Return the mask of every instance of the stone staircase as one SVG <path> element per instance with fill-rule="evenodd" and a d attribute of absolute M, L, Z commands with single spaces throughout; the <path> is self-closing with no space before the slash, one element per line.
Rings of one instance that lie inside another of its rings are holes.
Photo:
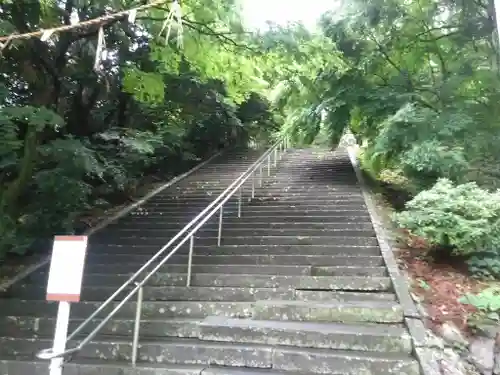
<path fill-rule="evenodd" d="M 65 365 L 64 375 L 272 375 L 283 374 L 384 375 L 389 374 L 420 375 L 419 365 L 412 355 L 412 340 L 404 323 L 403 309 L 397 300 L 355 175 L 347 155 L 307 149 L 288 151 L 272 174 L 256 192 L 256 199 L 244 205 L 241 219 L 236 216 L 236 205 L 233 200 L 225 208 L 222 246 L 217 248 L 218 214 L 201 229 L 195 241 L 191 287 L 186 287 L 187 248 L 181 248 L 145 287 L 138 364 L 134 367 L 130 366 L 135 309 L 135 302 L 127 303 L 95 339 Z M 91 237 L 81 302 L 72 306 L 71 330 L 89 315 L 164 244 L 205 207 L 259 156 L 259 151 L 235 154 L 214 161 L 174 187 L 150 199 L 144 206 Z M 47 272 L 45 267 L 10 289 L 0 302 L 0 375 L 48 375 L 47 362 L 34 359 L 33 352 L 51 347 L 57 305 L 43 301 Z M 247 186 L 242 198 L 247 202 L 251 190 Z"/>

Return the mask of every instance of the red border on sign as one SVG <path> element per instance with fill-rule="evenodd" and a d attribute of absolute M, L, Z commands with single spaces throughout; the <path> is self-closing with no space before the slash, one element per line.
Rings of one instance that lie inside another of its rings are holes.
<path fill-rule="evenodd" d="M 54 240 L 57 241 L 85 241 L 87 237 L 88 236 L 73 236 L 65 235 L 61 235 L 59 236 L 54 236 Z"/>
<path fill-rule="evenodd" d="M 70 302 L 80 302 L 80 295 L 68 294 L 58 294 L 50 293 L 52 294 L 47 294 L 46 299 L 47 301 Z"/>

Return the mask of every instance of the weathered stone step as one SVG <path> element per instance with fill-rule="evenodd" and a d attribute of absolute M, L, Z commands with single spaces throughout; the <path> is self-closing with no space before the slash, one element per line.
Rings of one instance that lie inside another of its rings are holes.
<path fill-rule="evenodd" d="M 193 287 L 185 289 L 180 286 L 145 286 L 144 291 L 144 299 L 154 301 L 180 301 L 184 300 L 217 301 L 250 301 L 262 299 L 292 299 L 296 297 L 293 288 L 283 289 L 232 287 Z M 33 275 L 25 284 L 16 284 L 5 292 L 0 293 L 0 296 L 27 299 L 45 299 L 45 287 L 40 285 L 41 281 L 46 281 L 49 275 L 45 272 L 41 272 L 37 275 Z M 348 271 L 346 267 L 319 267 L 309 271 L 312 276 L 352 277 L 357 276 L 365 277 L 369 276 L 378 277 L 386 277 L 387 273 L 384 267 L 361 268 Z M 116 290 L 118 285 L 96 285 L 87 283 L 83 288 L 82 295 L 83 300 L 97 301 L 106 299 Z M 91 269 L 87 272 L 84 280 L 95 277 L 100 278 L 104 275 L 112 275 L 113 279 L 117 278 L 124 279 L 133 272 L 126 273 L 121 269 L 116 269 L 113 273 L 108 271 L 114 267 L 110 265 L 106 268 L 100 269 Z M 159 272 L 180 274 L 171 268 L 166 268 Z M 117 300 L 123 297 L 125 292 L 118 296 Z M 247 270 L 246 275 L 252 275 Z M 234 272 L 235 275 L 243 272 Z M 260 274 L 254 270 L 255 274 Z M 127 291 L 133 288 L 129 287 Z"/>
<path fill-rule="evenodd" d="M 19 315 L 17 316 L 0 316 L 0 336 L 17 337 L 29 336 L 34 334 L 41 335 L 52 335 L 54 332 L 55 316 L 41 316 Z M 149 337 L 165 336 L 178 336 L 189 337 L 189 332 L 193 332 L 193 327 L 197 325 L 203 318 L 195 318 L 191 319 L 187 318 L 161 318 L 157 320 L 151 319 L 141 319 L 141 335 Z M 385 301 L 396 301 L 396 296 L 392 293 L 344 292 L 311 291 L 303 290 L 290 290 L 294 295 L 294 300 L 305 301 L 320 301 L 329 302 L 336 301 L 340 302 L 380 300 Z M 131 332 L 133 325 L 133 318 L 128 320 L 120 319 L 114 319 L 107 325 L 101 333 L 103 335 L 114 335 L 116 336 L 127 335 Z M 82 322 L 83 319 L 72 319 L 72 327 L 74 328 Z M 91 329 L 99 324 L 100 320 L 96 319 L 94 323 L 90 325 L 88 329 Z M 177 291 L 188 290 L 184 287 L 176 287 Z M 200 301 L 204 301 L 208 298 L 204 294 Z M 218 288 L 226 290 L 238 288 Z M 239 294 L 241 291 L 234 291 L 234 294 Z M 200 289 L 210 289 L 208 288 L 197 288 Z M 239 301 L 242 302 L 252 302 L 250 301 Z M 227 302 L 217 300 L 217 302 Z M 228 292 L 223 294 L 227 296 Z M 85 329 L 82 333 L 86 333 Z M 13 300 L 17 303 L 18 300 Z"/>
<path fill-rule="evenodd" d="M 304 217 L 309 220 L 318 221 L 313 218 L 316 217 L 321 217 L 320 221 L 335 220 L 339 219 L 352 221 L 352 218 L 363 217 L 369 217 L 369 213 L 365 209 L 361 210 L 301 210 L 292 210 L 288 211 L 284 209 L 273 211 L 266 211 L 260 210 L 250 211 L 246 206 L 242 211 L 242 217 L 251 218 L 259 218 L 259 222 L 264 217 L 269 219 L 271 221 L 279 221 L 284 220 L 297 221 L 297 218 Z M 163 214 L 158 213 L 154 214 L 143 215 L 140 219 L 143 220 L 150 220 L 158 222 L 165 222 L 174 223 L 180 220 L 190 220 L 195 217 L 200 211 L 184 212 L 171 212 L 173 211 Z M 234 215 L 235 215 L 237 211 L 227 211 Z"/>
<path fill-rule="evenodd" d="M 214 201 L 216 197 L 202 201 L 192 201 L 188 199 L 180 201 L 174 201 L 168 204 L 158 204 L 148 201 L 144 204 L 138 207 L 133 211 L 142 211 L 146 213 L 153 213 L 174 211 L 191 212 L 197 210 L 200 212 L 208 206 Z M 236 198 L 230 200 L 225 203 L 225 207 L 237 207 L 238 202 Z M 249 203 L 246 202 L 242 202 L 242 208 Z"/>
<path fill-rule="evenodd" d="M 303 301 L 323 301 L 327 302 L 338 301 L 359 301 L 382 300 L 396 302 L 396 295 L 393 293 L 382 292 L 378 291 L 366 292 L 338 291 L 303 290 L 295 290 L 295 299 Z"/>
<path fill-rule="evenodd" d="M 350 237 L 326 235 L 324 236 L 301 236 L 300 234 L 295 236 L 280 236 L 242 237 L 230 237 L 224 234 L 224 230 L 223 233 L 222 243 L 229 245 L 283 245 L 326 245 L 334 243 L 338 246 L 344 245 L 351 246 L 375 246 L 379 244 L 375 237 Z M 199 245 L 212 245 L 217 243 L 217 237 L 202 237 L 195 240 Z"/>
<path fill-rule="evenodd" d="M 234 319 L 217 316 L 211 316 L 202 319 L 141 320 L 141 341 L 148 339 L 175 337 L 192 338 L 205 341 L 290 346 L 309 348 L 316 348 L 408 353 L 412 350 L 411 339 L 404 327 L 399 324 L 371 324 L 359 325 L 336 323 L 322 323 L 275 321 L 262 321 L 250 319 Z M 46 338 L 51 338 L 54 333 L 56 318 L 15 317 L 5 317 L 0 319 L 0 336 L 11 338 L 23 338 L 27 339 L 31 337 Z M 113 337 L 118 338 L 122 337 L 129 338 L 133 335 L 134 320 L 114 320 L 105 326 L 98 338 Z M 92 328 L 99 324 L 102 320 L 93 320 L 90 326 L 82 330 L 81 334 L 88 334 Z M 74 330 L 83 320 L 70 320 L 70 331 Z"/>
<path fill-rule="evenodd" d="M 385 265 L 378 248 L 360 248 L 344 249 L 319 249 L 324 253 L 329 255 L 270 255 L 266 252 L 267 248 L 261 247 L 253 247 L 255 252 L 246 252 L 242 249 L 227 248 L 223 247 L 215 250 L 211 247 L 202 249 L 198 247 L 194 249 L 193 264 L 207 265 L 208 264 L 218 264 L 222 265 L 227 264 L 260 265 L 299 265 L 318 266 L 322 267 L 326 266 L 353 267 L 379 267 Z M 95 270 L 94 265 L 98 267 L 101 265 L 134 265 L 136 269 L 149 260 L 152 255 L 128 254 L 106 254 L 92 253 L 87 256 L 87 263 L 86 270 L 91 269 Z M 188 255 L 174 255 L 168 262 L 178 264 L 188 264 Z"/>
<path fill-rule="evenodd" d="M 247 209 L 253 210 L 257 209 L 266 211 L 271 210 L 276 210 L 284 208 L 292 210 L 295 209 L 304 209 L 313 210 L 324 209 L 328 210 L 337 209 L 339 210 L 362 209 L 366 207 L 364 202 L 347 202 L 349 201 L 331 202 L 327 199 L 322 201 L 312 201 L 306 200 L 294 202 L 290 202 L 277 200 L 260 202 L 258 201 L 253 201 L 243 207 Z"/>
<path fill-rule="evenodd" d="M 344 203 L 359 202 L 364 203 L 364 197 L 360 194 L 338 194 L 330 193 L 330 194 L 319 192 L 304 193 L 304 194 L 295 193 L 289 194 L 283 191 L 283 194 L 278 193 L 274 194 L 269 193 L 267 195 L 256 193 L 251 201 L 261 203 L 266 202 L 270 203 L 277 202 L 287 202 L 294 204 L 309 202 L 313 203 L 318 202 L 327 202 L 331 204 L 340 203 Z M 193 193 L 185 196 L 173 195 L 169 197 L 153 197 L 147 202 L 153 205 L 163 206 L 167 207 L 180 205 L 209 203 L 213 201 L 219 193 L 215 194 L 211 192 L 207 193 Z M 251 190 L 245 189 L 242 190 L 242 196 L 248 199 L 251 195 Z M 237 202 L 237 194 L 235 194 L 232 199 Z M 256 187 L 254 191 L 260 192 L 261 188 Z"/>
<path fill-rule="evenodd" d="M 329 322 L 352 322 L 399 323 L 403 322 L 403 314 L 402 307 L 395 302 L 379 299 L 342 301 L 338 300 L 325 301 L 308 299 L 310 300 L 267 300 L 234 302 L 216 301 L 143 301 L 142 319 L 201 318 L 213 315 L 218 315 L 227 317 L 248 318 L 259 320 L 283 320 Z M 2 299 L 2 316 L 9 316 L 20 317 L 24 316 L 55 317 L 56 304 L 40 300 Z M 72 305 L 72 318 L 87 318 L 102 302 L 83 301 Z M 135 313 L 135 302 L 126 302 L 116 315 L 114 319 L 134 319 Z M 110 304 L 110 311 L 119 302 Z"/>
<path fill-rule="evenodd" d="M 191 282 L 191 286 L 216 287 L 242 287 L 265 288 L 286 288 L 324 290 L 383 291 L 387 291 L 391 290 L 391 280 L 387 277 L 340 276 L 329 276 L 263 275 L 231 274 L 198 274 L 192 275 Z M 84 279 L 84 285 L 106 285 L 118 287 L 122 285 L 132 274 L 128 273 L 123 275 L 115 274 L 85 274 Z M 149 285 L 156 286 L 186 286 L 186 274 L 165 273 L 159 272 L 152 276 L 149 281 Z M 42 273 L 35 273 L 26 278 L 26 283 L 46 283 L 47 275 Z"/>
<path fill-rule="evenodd" d="M 321 323 L 278 321 L 262 321 L 250 319 L 234 319 L 217 316 L 212 316 L 204 319 L 199 326 L 199 338 L 204 340 L 260 344 L 332 349 L 411 353 L 412 349 L 411 337 L 403 326 L 399 324 L 384 324 L 362 325 L 334 323 Z"/>
<path fill-rule="evenodd" d="M 335 322 L 356 323 L 360 322 L 389 323 L 402 323 L 404 319 L 402 307 L 397 303 L 389 301 L 353 301 L 345 302 L 331 301 L 329 302 L 309 301 L 264 300 L 266 301 L 256 301 L 253 308 L 252 319 L 261 320 L 279 320 L 302 321 L 325 322 Z"/>
<path fill-rule="evenodd" d="M 195 263 L 192 267 L 192 274 L 204 273 L 207 274 L 244 274 L 255 275 L 259 274 L 266 275 L 298 275 L 321 276 L 371 276 L 380 277 L 388 275 L 384 266 L 374 267 L 336 266 L 283 265 L 260 265 L 216 264 L 199 264 Z M 138 268 L 136 264 L 103 264 L 97 265 L 93 264 L 86 267 L 86 273 L 108 273 L 123 274 L 135 272 Z M 160 272 L 181 273 L 186 273 L 188 268 L 187 263 L 181 264 L 167 264 L 161 268 Z"/>
<path fill-rule="evenodd" d="M 254 301 L 262 299 L 295 299 L 295 290 L 291 289 L 263 288 L 225 287 L 190 287 L 190 288 L 178 286 L 144 286 L 144 301 L 207 301 L 230 302 L 245 302 Z M 113 286 L 88 285 L 83 287 L 82 294 L 82 300 L 89 301 L 104 301 L 118 289 Z M 10 293 L 14 297 L 27 300 L 45 299 L 45 288 L 35 286 L 31 284 L 26 284 L 13 287 Z M 133 285 L 114 299 L 118 301 L 123 299 L 124 295 L 132 289 Z"/>
<path fill-rule="evenodd" d="M 319 236 L 338 237 L 375 237 L 375 233 L 373 229 L 364 230 L 352 229 L 337 229 L 333 228 L 315 229 L 267 229 L 237 228 L 235 229 L 223 227 L 223 237 L 228 239 L 236 237 L 291 237 L 300 236 L 315 237 Z M 92 236 L 89 242 L 94 243 L 105 242 L 119 244 L 126 244 L 133 241 L 146 244 L 149 243 L 166 243 L 179 232 L 178 230 L 166 229 L 162 232 L 155 232 L 156 236 L 153 236 L 145 232 L 138 233 L 136 232 L 108 231 Z M 214 228 L 202 228 L 197 233 L 196 239 L 203 238 L 215 238 L 218 234 L 218 229 Z"/>
<path fill-rule="evenodd" d="M 314 233 L 326 232 L 357 231 L 362 232 L 373 231 L 373 226 L 369 223 L 353 223 L 355 222 L 335 223 L 270 223 L 260 222 L 254 223 L 245 217 L 238 219 L 234 218 L 223 221 L 223 230 L 233 233 L 244 232 L 244 233 L 253 231 L 258 232 L 266 230 L 270 233 L 274 232 L 279 233 L 298 230 L 302 233 L 309 231 L 314 235 Z M 94 239 L 96 236 L 127 235 L 135 235 L 138 233 L 145 237 L 151 235 L 158 236 L 162 231 L 169 235 L 172 233 L 178 233 L 183 225 L 175 224 L 162 225 L 157 223 L 153 227 L 147 223 L 138 220 L 137 223 L 130 223 L 124 226 L 110 226 L 100 234 L 93 235 Z M 213 220 L 203 225 L 197 232 L 210 234 L 217 233 L 219 223 Z"/>
<path fill-rule="evenodd" d="M 368 222 L 343 222 L 339 221 L 333 222 L 266 222 L 263 217 L 260 221 L 252 221 L 245 217 L 237 219 L 223 220 L 223 227 L 225 230 L 248 229 L 271 229 L 282 230 L 287 229 L 291 230 L 314 229 L 339 230 L 346 229 L 353 230 L 373 230 L 372 224 Z M 164 224 L 152 222 L 145 222 L 139 220 L 132 222 L 111 225 L 106 228 L 106 233 L 123 233 L 123 235 L 140 233 L 148 235 L 155 235 L 166 230 L 170 230 L 175 228 L 177 232 L 183 227 L 183 223 L 169 224 Z M 212 220 L 211 222 L 204 225 L 201 230 L 212 229 L 218 229 L 218 221 Z"/>
<path fill-rule="evenodd" d="M 338 246 L 376 246 L 378 243 L 376 237 L 349 237 L 328 235 L 320 236 L 293 236 L 289 235 L 285 236 L 262 236 L 258 237 L 250 236 L 229 237 L 228 235 L 223 235 L 221 243 L 224 245 L 283 245 L 326 245 L 334 243 Z M 148 237 L 148 238 L 133 237 L 127 238 L 121 237 L 104 241 L 90 238 L 89 246 L 102 245 L 128 245 L 133 241 L 136 245 L 140 247 L 149 245 L 160 247 L 167 243 L 170 238 L 165 239 Z M 206 246 L 213 246 L 217 244 L 217 237 L 207 237 L 195 237 L 195 246 L 199 245 Z"/>
<path fill-rule="evenodd" d="M 264 182 L 261 188 L 256 180 L 254 195 L 255 199 L 266 199 L 270 197 L 277 196 L 297 198 L 313 198 L 317 197 L 316 192 L 322 197 L 328 197 L 340 199 L 354 199 L 363 200 L 362 190 L 357 187 L 339 190 L 338 188 L 330 188 L 323 186 L 312 186 L 308 185 L 304 187 L 296 186 L 294 181 L 288 184 L 280 182 L 280 185 L 269 185 L 274 177 L 269 180 Z M 169 202 L 177 198 L 181 199 L 186 198 L 200 199 L 215 198 L 217 193 L 221 193 L 224 189 L 220 186 L 213 191 L 209 188 L 205 188 L 200 187 L 199 189 L 190 191 L 187 194 L 180 186 L 180 189 L 171 190 L 174 194 L 167 196 L 153 196 L 151 202 Z M 243 186 L 242 193 L 250 193 L 252 188 L 251 181 L 247 181 Z"/>
<path fill-rule="evenodd" d="M 386 267 L 366 267 L 344 266 L 322 266 L 294 265 L 249 265 L 221 264 L 195 264 L 192 267 L 192 273 L 219 274 L 223 273 L 227 274 L 270 275 L 298 275 L 321 276 L 369 276 L 382 277 L 387 275 Z M 125 265 L 99 265 L 89 265 L 85 273 L 113 273 L 113 269 L 115 274 L 125 273 L 130 273 L 137 270 L 137 265 L 133 264 Z M 187 262 L 183 264 L 167 264 L 161 268 L 161 272 L 179 273 L 183 273 L 187 272 Z"/>
<path fill-rule="evenodd" d="M 310 180 L 296 180 L 290 181 L 285 178 L 283 180 L 279 180 L 279 176 L 274 177 L 276 178 L 271 179 L 263 184 L 261 194 L 267 194 L 271 192 L 292 193 L 311 193 L 314 191 L 318 191 L 324 193 L 335 193 L 343 195 L 358 194 L 363 193 L 357 181 L 353 184 L 349 185 L 348 183 L 341 184 L 339 183 L 335 184 L 330 182 L 321 184 Z"/>
<path fill-rule="evenodd" d="M 353 215 L 335 215 L 331 216 L 327 215 L 313 216 L 309 216 L 300 214 L 289 215 L 291 216 L 280 215 L 277 217 L 270 217 L 263 215 L 259 216 L 249 217 L 246 214 L 240 218 L 235 218 L 234 212 L 230 218 L 224 217 L 224 219 L 233 222 L 238 219 L 248 223 L 257 222 L 263 222 L 263 220 L 268 220 L 273 222 L 296 223 L 302 223 L 307 222 L 318 223 L 338 221 L 370 223 L 371 221 L 369 214 L 365 211 L 357 211 L 357 214 Z M 171 214 L 160 217 L 153 218 L 146 216 L 134 217 L 130 217 L 123 218 L 117 221 L 117 225 L 132 226 L 141 224 L 142 225 L 167 225 L 178 224 L 181 228 L 189 222 L 190 220 L 195 218 L 196 214 L 189 215 L 185 214 Z M 219 218 L 215 216 L 206 223 L 215 222 Z"/>
<path fill-rule="evenodd" d="M 272 347 L 267 345 L 249 344 L 233 344 L 187 339 L 174 339 L 176 340 L 146 341 L 140 343 L 139 352 L 139 357 L 142 362 L 181 365 L 200 365 L 209 366 L 213 365 L 239 367 L 270 369 L 277 371 L 301 371 L 301 373 L 328 374 L 347 374 L 351 375 L 363 373 L 377 375 L 384 375 L 392 373 L 398 373 L 408 375 L 419 375 L 419 367 L 417 362 L 404 354 L 396 353 L 385 353 L 299 348 L 291 348 L 283 346 Z M 90 343 L 75 356 L 77 361 L 81 358 L 95 360 L 104 358 L 108 361 L 131 361 L 131 340 L 101 340 Z M 46 339 L 36 340 L 18 340 L 0 339 L 0 353 L 12 357 L 19 355 L 29 355 L 34 352 L 51 346 L 51 340 Z M 78 342 L 69 342 L 72 347 Z M 232 374 L 226 371 L 218 374 Z"/>
<path fill-rule="evenodd" d="M 287 371 L 257 368 L 228 367 L 209 365 L 170 365 L 154 363 L 146 363 L 140 362 L 133 368 L 128 363 L 105 360 L 79 360 L 65 363 L 63 375 L 174 375 L 282 375 L 286 374 L 295 375 L 313 375 L 305 372 L 296 373 L 296 370 Z M 328 367 L 328 375 L 358 375 L 367 370 L 364 359 L 370 363 L 370 375 L 385 375 L 399 372 L 398 363 L 401 363 L 402 370 L 407 372 L 400 374 L 409 375 L 421 375 L 415 371 L 417 364 L 413 359 L 402 355 L 389 355 L 385 358 L 379 356 L 369 359 L 368 357 L 356 358 L 357 351 L 353 353 L 338 351 L 338 363 Z M 17 356 L 9 359 L 0 360 L 0 372 L 10 375 L 49 375 L 47 363 L 40 360 L 29 358 L 23 359 Z M 349 366 L 353 362 L 357 365 L 351 370 Z M 381 365 L 377 367 L 376 361 L 382 361 Z M 322 364 L 321 358 L 317 358 L 318 363 Z M 392 362 L 386 364 L 387 358 Z"/>
<path fill-rule="evenodd" d="M 226 302 L 204 301 L 175 301 L 171 302 L 159 301 L 144 301 L 142 307 L 142 315 L 143 319 L 161 319 L 184 318 L 197 319 L 212 315 L 222 315 L 230 317 L 251 317 L 253 306 L 256 302 Z M 27 316 L 45 317 L 52 318 L 56 316 L 57 308 L 57 304 L 55 303 L 38 300 L 0 299 L 2 306 L 0 313 L 1 316 L 14 316 L 18 317 Z M 71 317 L 75 319 L 84 319 L 91 315 L 100 305 L 103 302 L 86 301 L 72 304 L 71 313 Z M 126 302 L 122 308 L 118 311 L 114 318 L 117 319 L 134 319 L 136 306 L 136 302 Z M 115 302 L 110 304 L 109 310 L 103 313 L 102 317 L 119 303 Z"/>
<path fill-rule="evenodd" d="M 297 210 L 307 210 L 311 211 L 318 210 L 328 211 L 335 210 L 362 210 L 366 207 L 364 202 L 350 202 L 346 201 L 336 202 L 331 202 L 327 199 L 320 201 L 308 201 L 308 200 L 292 202 L 280 201 L 263 201 L 265 202 L 254 201 L 248 202 L 242 199 L 242 210 L 252 212 L 257 211 L 279 211 L 284 209 L 292 211 Z M 196 211 L 200 212 L 212 202 L 208 201 L 204 203 L 189 203 L 179 202 L 174 204 L 162 205 L 148 203 L 136 209 L 137 212 L 141 211 L 148 215 L 159 215 L 165 212 L 185 212 L 190 213 Z M 237 207 L 238 202 L 231 200 L 224 204 L 224 209 Z"/>
<path fill-rule="evenodd" d="M 335 217 L 342 216 L 351 216 L 366 212 L 366 208 L 360 205 L 356 206 L 350 206 L 340 207 L 339 205 L 331 206 L 307 206 L 299 207 L 277 206 L 273 207 L 269 206 L 256 207 L 256 206 L 247 205 L 242 207 L 242 211 L 245 216 L 265 216 L 267 217 L 288 215 L 299 216 L 304 214 L 307 215 L 318 215 Z M 195 207 L 186 207 L 186 209 L 170 209 L 166 212 L 151 210 L 143 214 L 153 218 L 168 215 L 181 216 L 191 214 L 198 214 L 202 209 Z M 225 211 L 232 212 L 232 211 L 224 209 Z M 235 209 L 233 204 L 232 210 Z"/>
<path fill-rule="evenodd" d="M 167 375 L 202 375 L 215 375 L 213 367 L 190 365 L 170 365 L 150 363 L 139 363 L 133 368 L 129 363 L 106 360 L 80 360 L 64 363 L 63 375 Z M 24 358 L 17 355 L 11 358 L 4 356 L 0 361 L 0 373 L 8 375 L 49 375 L 49 368 L 46 361 L 39 360 L 31 356 Z M 240 371 L 237 367 L 227 371 L 236 371 L 235 375 Z M 270 372 L 269 375 L 283 375 L 277 372 Z M 247 371 L 254 371 L 259 372 L 259 369 L 254 370 L 250 369 Z M 222 374 L 229 374 L 224 370 Z"/>
<path fill-rule="evenodd" d="M 13 338 L 18 337 L 30 338 L 34 336 L 51 338 L 54 334 L 56 317 L 11 316 L 0 317 L 0 336 Z M 151 338 L 168 337 L 198 337 L 198 325 L 204 318 L 198 319 L 163 319 L 151 320 L 145 319 L 141 320 L 140 332 L 142 338 L 147 337 Z M 132 337 L 135 320 L 131 319 L 114 319 L 107 323 L 100 332 L 99 336 Z M 89 325 L 82 329 L 81 334 L 83 335 L 88 334 L 103 320 L 93 319 Z M 83 319 L 70 319 L 69 331 L 72 332 L 85 320 Z"/>

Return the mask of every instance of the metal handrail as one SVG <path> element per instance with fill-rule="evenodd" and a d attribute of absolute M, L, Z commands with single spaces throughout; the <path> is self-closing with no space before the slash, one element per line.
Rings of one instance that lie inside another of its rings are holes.
<path fill-rule="evenodd" d="M 255 177 L 257 169 L 259 169 L 259 186 L 262 187 L 263 169 L 263 164 L 267 159 L 267 175 L 270 176 L 272 157 L 274 152 L 274 167 L 276 167 L 278 158 L 281 157 L 280 151 L 284 151 L 288 148 L 287 139 L 283 138 L 279 140 L 260 157 L 211 203 L 182 229 L 104 302 L 66 338 L 66 342 L 72 339 L 79 333 L 110 304 L 114 301 L 115 297 L 119 294 L 140 276 L 144 270 L 160 257 L 178 240 L 182 237 L 179 243 L 140 281 L 135 281 L 135 286 L 109 314 L 76 346 L 58 353 L 54 352 L 52 348 L 42 350 L 36 354 L 38 358 L 49 360 L 66 357 L 79 351 L 93 339 L 99 332 L 130 299 L 137 293 L 137 301 L 135 322 L 133 334 L 132 353 L 132 365 L 136 364 L 143 295 L 143 287 L 152 276 L 189 240 L 189 248 L 188 265 L 186 286 L 190 286 L 191 281 L 192 259 L 194 244 L 194 235 L 215 213 L 219 212 L 219 220 L 217 246 L 221 246 L 222 222 L 225 203 L 238 192 L 238 217 L 241 217 L 242 191 L 243 184 L 252 176 L 252 186 L 251 199 L 255 198 Z"/>

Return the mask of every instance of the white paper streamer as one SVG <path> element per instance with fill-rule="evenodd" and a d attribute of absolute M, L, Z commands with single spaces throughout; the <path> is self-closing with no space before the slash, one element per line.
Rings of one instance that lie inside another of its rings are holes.
<path fill-rule="evenodd" d="M 104 30 L 102 26 L 99 29 L 98 36 L 96 53 L 95 57 L 94 70 L 95 71 L 97 72 L 101 70 L 101 63 L 102 59 L 103 51 L 105 48 L 105 43 Z"/>
<path fill-rule="evenodd" d="M 168 43 L 173 23 L 175 22 L 177 26 L 178 31 L 177 40 L 177 45 L 180 49 L 183 45 L 182 32 L 183 34 L 182 17 L 182 10 L 180 5 L 177 0 L 174 0 L 171 9 L 168 14 L 164 22 L 160 31 L 159 35 L 161 35 L 166 28 L 167 30 L 166 36 L 165 38 L 165 42 Z"/>
<path fill-rule="evenodd" d="M 137 14 L 137 10 L 135 9 L 134 9 L 130 11 L 128 15 L 128 22 L 132 24 L 134 24 L 136 19 Z"/>

